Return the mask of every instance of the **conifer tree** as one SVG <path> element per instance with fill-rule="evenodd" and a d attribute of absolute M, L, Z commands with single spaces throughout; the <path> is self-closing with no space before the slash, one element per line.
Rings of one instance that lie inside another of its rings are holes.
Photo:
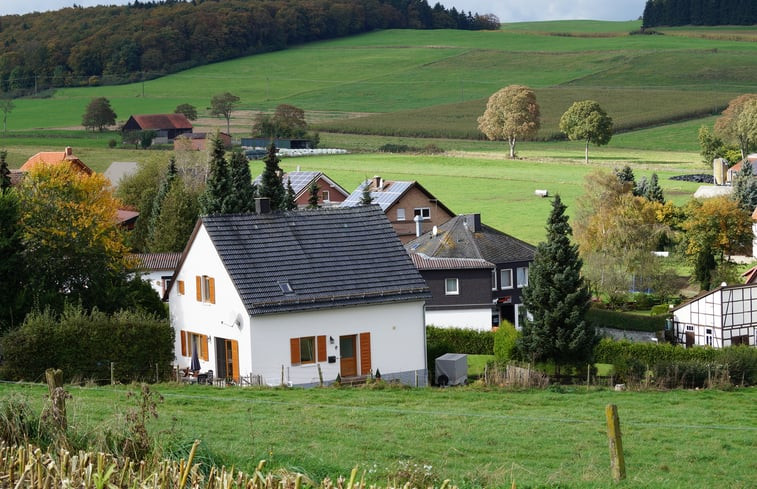
<path fill-rule="evenodd" d="M 523 303 L 531 317 L 525 320 L 519 346 L 522 355 L 533 361 L 554 361 L 558 374 L 560 365 L 582 363 L 590 360 L 596 340 L 594 328 L 585 318 L 590 302 L 590 292 L 581 274 L 582 261 L 578 253 L 578 246 L 570 242 L 572 231 L 565 213 L 566 207 L 557 194 L 552 204 L 552 211 L 548 219 L 546 240 L 538 245 L 534 260 L 529 269 L 529 285 L 523 291 Z"/>
<path fill-rule="evenodd" d="M 8 153 L 3 149 L 0 153 L 0 192 L 3 193 L 11 187 L 10 171 L 8 167 L 6 159 Z"/>
<path fill-rule="evenodd" d="M 295 201 L 295 193 L 291 184 L 291 179 L 287 179 L 287 183 L 284 201 L 282 208 L 284 210 L 294 210 L 298 207 Z"/>
<path fill-rule="evenodd" d="M 362 193 L 361 198 L 359 202 L 360 205 L 368 205 L 372 204 L 373 200 L 370 190 L 370 182 L 366 181 Z"/>
<path fill-rule="evenodd" d="M 308 209 L 315 209 L 319 207 L 319 195 L 318 197 L 319 188 L 316 180 L 313 180 L 309 186 L 309 190 Z"/>
<path fill-rule="evenodd" d="M 659 185 L 657 173 L 653 173 L 649 181 L 647 186 L 646 191 L 643 195 L 647 200 L 654 202 L 658 202 L 664 205 L 665 201 L 662 188 Z"/>
<path fill-rule="evenodd" d="M 265 166 L 258 191 L 259 196 L 270 199 L 271 210 L 277 210 L 283 207 L 285 196 L 285 191 L 282 179 L 282 171 L 279 165 L 280 160 L 277 155 L 277 149 L 275 144 L 269 145 L 267 154 L 264 160 Z"/>
<path fill-rule="evenodd" d="M 168 194 L 177 175 L 177 170 L 175 158 L 172 156 L 169 160 L 169 165 L 166 171 L 164 178 L 161 183 L 158 191 L 154 198 L 153 203 L 150 209 L 149 219 L 148 242 L 154 243 L 159 238 L 156 234 L 156 228 L 161 212 L 161 206 L 167 194 Z M 150 250 L 154 252 L 156 250 Z"/>
<path fill-rule="evenodd" d="M 199 211 L 197 193 L 188 187 L 181 178 L 176 178 L 162 202 L 160 213 L 156 221 L 153 234 L 149 243 L 150 251 L 155 253 L 164 252 L 177 252 L 183 250 L 191 234 L 198 216 Z"/>
<path fill-rule="evenodd" d="M 742 209 L 752 213 L 757 205 L 757 180 L 753 174 L 753 169 L 751 163 L 747 160 L 745 160 L 740 171 L 737 174 L 734 180 L 732 197 L 739 205 Z"/>
<path fill-rule="evenodd" d="M 247 213 L 255 211 L 255 187 L 253 183 L 249 167 L 249 162 L 243 153 L 239 152 L 234 152 L 229 161 L 229 176 L 231 184 L 230 193 L 224 202 L 223 213 Z"/>
<path fill-rule="evenodd" d="M 223 212 L 224 206 L 224 202 L 230 193 L 231 187 L 228 165 L 225 158 L 225 151 L 223 143 L 217 133 L 211 140 L 211 151 L 209 165 L 209 174 L 204 194 L 200 197 L 200 210 L 202 215 L 217 214 Z"/>

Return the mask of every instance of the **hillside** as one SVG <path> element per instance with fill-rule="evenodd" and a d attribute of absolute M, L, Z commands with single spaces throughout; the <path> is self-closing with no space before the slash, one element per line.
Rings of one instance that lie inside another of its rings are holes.
<path fill-rule="evenodd" d="M 234 115 L 232 131 L 247 135 L 254 111 L 269 110 L 283 102 L 305 108 L 309 120 L 325 130 L 386 134 L 389 126 L 393 134 L 448 137 L 477 137 L 475 118 L 481 111 L 488 96 L 501 87 L 515 82 L 535 87 L 545 118 L 542 138 L 554 136 L 557 118 L 573 100 L 595 98 L 605 104 L 620 129 L 644 127 L 716 113 L 735 95 L 753 90 L 757 72 L 757 43 L 730 37 L 727 29 L 709 33 L 717 39 L 690 36 L 678 31 L 673 35 L 641 36 L 627 34 L 632 23 L 570 21 L 504 25 L 501 31 L 417 30 L 388 30 L 302 45 L 290 49 L 211 64 L 145 82 L 126 85 L 59 89 L 46 99 L 20 98 L 8 119 L 8 131 L 79 126 L 84 108 L 93 96 L 109 97 L 121 123 L 132 113 L 154 113 L 171 111 L 181 102 L 197 105 L 203 118 L 212 95 L 228 91 L 241 97 L 241 105 Z M 375 116 L 409 110 L 421 112 L 389 116 Z M 220 125 L 220 119 L 204 119 L 201 124 Z M 356 116 L 370 116 L 360 121 Z"/>

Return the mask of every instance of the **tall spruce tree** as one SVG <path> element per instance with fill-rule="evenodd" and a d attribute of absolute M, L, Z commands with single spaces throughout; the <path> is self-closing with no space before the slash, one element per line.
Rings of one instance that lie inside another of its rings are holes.
<path fill-rule="evenodd" d="M 234 152 L 229 161 L 229 175 L 231 183 L 230 193 L 224 202 L 223 209 L 223 213 L 249 213 L 255 211 L 255 196 L 256 190 L 253 183 L 249 167 L 249 162 L 244 154 L 240 152 Z"/>
<path fill-rule="evenodd" d="M 733 183 L 733 190 L 732 197 L 739 205 L 743 209 L 751 213 L 757 208 L 757 179 L 753 174 L 753 169 L 751 163 L 747 160 L 745 160 L 740 171 L 737 173 Z"/>
<path fill-rule="evenodd" d="M 6 160 L 7 152 L 3 149 L 0 153 L 0 192 L 4 192 L 11 187 L 10 171 Z"/>
<path fill-rule="evenodd" d="M 282 179 L 282 171 L 279 165 L 280 160 L 277 155 L 277 147 L 272 143 L 268 148 L 267 156 L 264 159 L 265 167 L 261 177 L 261 180 L 258 191 L 259 196 L 270 200 L 271 210 L 278 210 L 283 208 L 285 197 L 285 190 Z"/>
<path fill-rule="evenodd" d="M 295 193 L 291 183 L 291 179 L 287 179 L 287 183 L 286 188 L 284 200 L 282 207 L 283 210 L 294 210 L 298 207 L 295 201 Z"/>
<path fill-rule="evenodd" d="M 225 151 L 223 143 L 217 133 L 211 140 L 211 149 L 209 165 L 209 175 L 206 186 L 206 190 L 200 199 L 200 211 L 202 215 L 217 214 L 223 212 L 225 199 L 228 197 L 231 191 L 231 184 L 229 173 L 228 164 L 225 157 Z"/>
<path fill-rule="evenodd" d="M 161 213 L 161 206 L 166 196 L 169 192 L 178 174 L 175 158 L 171 157 L 164 177 L 161 183 L 150 210 L 148 236 L 147 240 L 151 243 L 155 242 L 158 237 L 156 233 L 157 224 Z"/>
<path fill-rule="evenodd" d="M 313 180 L 309 186 L 309 190 L 308 209 L 315 209 L 319 207 L 319 194 L 318 196 L 319 188 L 317 182 L 317 180 Z"/>
<path fill-rule="evenodd" d="M 373 198 L 370 191 L 370 181 L 366 180 L 361 196 L 359 203 L 361 205 L 369 205 L 373 203 Z"/>
<path fill-rule="evenodd" d="M 654 202 L 658 202 L 664 205 L 665 201 L 662 189 L 659 184 L 657 173 L 653 173 L 648 183 L 646 191 L 643 195 L 647 200 Z"/>
<path fill-rule="evenodd" d="M 582 363 L 590 360 L 596 340 L 594 328 L 585 318 L 590 302 L 590 292 L 581 274 L 582 261 L 578 253 L 578 246 L 570 242 L 572 231 L 565 213 L 566 207 L 557 194 L 552 204 L 552 210 L 547 223 L 547 240 L 538 245 L 534 260 L 529 269 L 529 286 L 523 289 L 523 303 L 532 318 L 524 320 L 523 333 L 519 342 L 519 348 L 523 356 L 533 361 L 553 361 L 558 372 L 561 365 Z"/>

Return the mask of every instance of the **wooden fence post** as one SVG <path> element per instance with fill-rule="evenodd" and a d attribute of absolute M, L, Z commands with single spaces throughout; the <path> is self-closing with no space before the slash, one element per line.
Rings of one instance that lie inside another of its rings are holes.
<path fill-rule="evenodd" d="M 115 385 L 114 370 L 114 368 L 115 362 L 110 362 L 110 381 L 111 385 Z"/>
<path fill-rule="evenodd" d="M 62 374 L 62 370 L 58 369 L 46 369 L 45 375 L 49 390 L 49 396 L 52 404 L 53 418 L 61 430 L 65 431 L 67 427 L 66 410 L 65 400 L 67 395 L 63 389 Z"/>
<path fill-rule="evenodd" d="M 619 418 L 616 405 L 612 404 L 608 404 L 605 409 L 607 425 L 607 431 L 609 443 L 612 479 L 617 482 L 625 478 L 626 474 L 621 435 Z"/>
<path fill-rule="evenodd" d="M 318 364 L 317 367 L 319 379 L 319 386 L 322 387 L 323 387 L 323 376 L 320 364 Z"/>

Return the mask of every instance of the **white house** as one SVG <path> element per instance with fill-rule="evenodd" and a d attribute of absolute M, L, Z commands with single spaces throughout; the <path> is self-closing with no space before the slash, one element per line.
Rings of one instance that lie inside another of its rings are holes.
<path fill-rule="evenodd" d="M 321 374 L 326 384 L 337 379 L 367 375 L 380 370 L 383 379 L 396 379 L 412 384 L 426 385 L 426 362 L 424 306 L 428 290 L 379 206 L 369 206 L 255 214 L 206 216 L 199 219 L 188 243 L 167 295 L 176 336 L 176 360 L 181 369 L 190 365 L 193 352 L 197 351 L 202 371 L 213 370 L 215 378 L 255 379 L 263 384 L 315 385 Z"/>
<path fill-rule="evenodd" d="M 678 342 L 687 346 L 711 346 L 717 348 L 741 344 L 757 346 L 757 284 L 747 284 L 745 285 L 723 286 L 699 296 L 673 309 L 673 331 Z"/>
<path fill-rule="evenodd" d="M 181 253 L 145 253 L 132 255 L 137 263 L 137 268 L 140 273 L 143 280 L 147 281 L 158 294 L 163 297 L 169 286 L 174 273 L 181 257 Z"/>

